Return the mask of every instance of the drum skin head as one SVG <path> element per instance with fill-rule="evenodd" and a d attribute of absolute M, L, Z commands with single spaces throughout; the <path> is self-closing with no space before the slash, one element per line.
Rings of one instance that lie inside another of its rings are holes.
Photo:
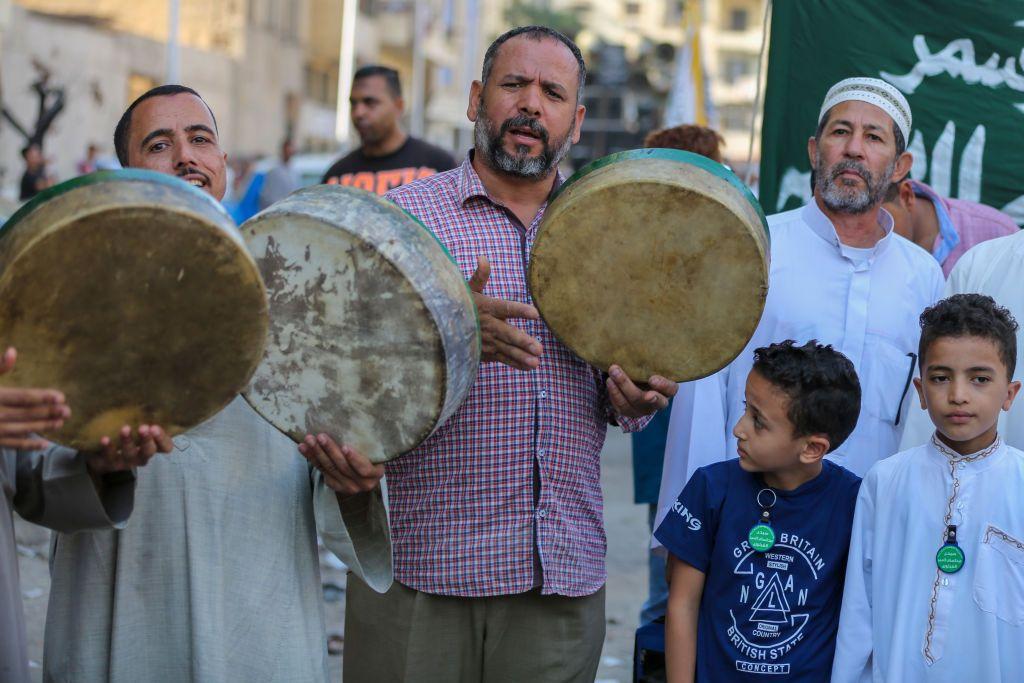
<path fill-rule="evenodd" d="M 655 374 L 677 381 L 688 381 L 712 374 L 732 361 L 750 340 L 763 310 L 768 284 L 768 236 L 766 223 L 755 200 L 724 167 L 701 156 L 675 150 L 650 149 L 616 154 L 589 165 L 563 184 L 547 210 L 532 250 L 529 278 L 530 293 L 543 319 L 562 342 L 593 366 L 605 371 L 616 363 L 635 381 L 645 382 Z"/>
<path fill-rule="evenodd" d="M 229 216 L 210 196 L 171 176 L 135 169 L 91 174 L 50 188 L 23 207 L 0 231 L 0 345 L 17 347 L 18 357 L 14 371 L 0 377 L 3 386 L 56 388 L 65 394 L 72 413 L 62 429 L 46 437 L 77 449 L 97 449 L 102 436 L 115 437 L 122 425 L 158 424 L 173 435 L 198 425 L 224 408 L 246 385 L 262 353 L 268 323 L 265 291 L 257 270 Z"/>
<path fill-rule="evenodd" d="M 351 445 L 375 462 L 383 462 L 415 448 L 460 406 L 476 377 L 480 350 L 479 329 L 473 302 L 461 272 L 443 247 L 425 227 L 394 204 L 363 190 L 323 184 L 298 191 L 241 225 L 243 235 L 268 287 L 271 325 L 266 355 L 244 396 L 271 423 L 298 442 L 305 434 L 328 433 L 338 442 Z"/>

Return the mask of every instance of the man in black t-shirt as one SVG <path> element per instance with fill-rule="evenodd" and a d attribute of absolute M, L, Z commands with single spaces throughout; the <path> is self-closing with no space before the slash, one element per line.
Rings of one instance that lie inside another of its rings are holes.
<path fill-rule="evenodd" d="M 351 114 L 352 121 L 361 141 L 361 146 L 336 162 L 326 173 L 322 182 L 357 187 L 382 195 L 392 188 L 455 167 L 455 161 L 449 153 L 440 148 L 408 135 L 402 130 L 399 122 L 404 106 L 398 73 L 393 69 L 382 66 L 366 66 L 356 72 L 350 94 Z"/>
<path fill-rule="evenodd" d="M 21 151 L 25 164 L 25 170 L 21 179 L 19 197 L 20 201 L 26 201 L 32 198 L 41 191 L 53 185 L 55 181 L 46 173 L 46 163 L 39 145 L 33 141 Z"/>

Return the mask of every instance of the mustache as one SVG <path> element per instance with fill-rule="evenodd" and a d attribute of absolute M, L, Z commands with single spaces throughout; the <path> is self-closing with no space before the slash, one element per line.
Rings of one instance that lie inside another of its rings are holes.
<path fill-rule="evenodd" d="M 512 129 L 517 128 L 527 129 L 541 140 L 546 145 L 549 140 L 549 135 L 547 129 L 542 126 L 537 120 L 524 114 L 520 114 L 503 122 L 499 131 L 499 139 Z"/>
<path fill-rule="evenodd" d="M 180 178 L 192 174 L 201 176 L 208 185 L 210 182 L 209 176 L 196 168 L 194 167 L 188 166 L 180 168 L 176 172 L 176 176 Z"/>
<path fill-rule="evenodd" d="M 870 171 L 862 164 L 851 159 L 838 162 L 834 167 L 832 167 L 830 175 L 832 179 L 836 179 L 844 172 L 850 170 L 856 171 L 866 181 L 870 184 L 874 180 Z"/>

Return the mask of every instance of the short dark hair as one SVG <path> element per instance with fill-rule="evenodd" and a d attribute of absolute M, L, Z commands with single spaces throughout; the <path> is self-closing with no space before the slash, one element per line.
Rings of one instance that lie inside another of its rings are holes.
<path fill-rule="evenodd" d="M 383 65 L 368 65 L 358 69 L 353 76 L 353 84 L 357 81 L 367 78 L 377 76 L 384 78 L 389 91 L 396 100 L 402 97 L 400 78 L 397 70 Z"/>
<path fill-rule="evenodd" d="M 554 29 L 544 26 L 534 25 L 513 28 L 502 34 L 492 42 L 485 53 L 482 70 L 481 81 L 485 86 L 491 73 L 495 59 L 501 46 L 510 39 L 520 36 L 526 37 L 539 42 L 545 39 L 554 39 L 566 46 L 575 58 L 578 66 L 578 78 L 577 105 L 582 99 L 582 93 L 586 78 L 586 66 L 581 52 L 577 45 L 566 35 Z"/>
<path fill-rule="evenodd" d="M 896 150 L 895 159 L 907 150 L 907 142 L 901 130 L 893 119 L 892 128 Z M 829 121 L 835 105 L 826 111 L 825 115 L 821 117 L 814 135 L 817 144 L 819 144 L 825 128 Z M 889 194 L 898 183 L 890 183 L 887 189 L 886 197 L 883 201 L 893 201 L 894 197 L 889 199 Z M 815 169 L 811 169 L 810 183 L 812 191 L 815 189 L 816 181 Z"/>
<path fill-rule="evenodd" d="M 787 416 L 793 427 L 794 438 L 823 433 L 829 440 L 829 453 L 840 446 L 853 431 L 859 418 L 861 399 L 861 387 L 853 363 L 845 356 L 828 345 L 821 345 L 814 339 L 799 347 L 792 339 L 755 349 L 753 370 L 786 395 L 789 400 Z"/>
<path fill-rule="evenodd" d="M 1016 338 L 1018 323 L 1007 309 L 997 304 L 991 296 L 973 293 L 953 295 L 925 309 L 920 316 L 921 334 L 919 344 L 919 367 L 923 373 L 925 366 L 925 357 L 930 346 L 941 338 L 976 337 L 993 342 L 1006 369 L 1008 379 L 1012 379 L 1015 371 L 1017 351 Z"/>
<path fill-rule="evenodd" d="M 122 166 L 128 167 L 128 145 L 133 111 L 144 101 L 153 97 L 168 96 L 185 93 L 193 95 L 200 99 L 209 111 L 213 120 L 215 132 L 217 128 L 216 119 L 212 109 L 194 89 L 178 84 L 167 84 L 152 88 L 133 101 L 122 115 L 116 126 L 114 134 L 114 145 L 117 158 Z"/>

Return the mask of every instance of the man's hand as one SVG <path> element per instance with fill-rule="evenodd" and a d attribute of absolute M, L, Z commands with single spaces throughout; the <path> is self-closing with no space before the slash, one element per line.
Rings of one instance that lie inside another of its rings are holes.
<path fill-rule="evenodd" d="M 60 391 L 48 389 L 0 387 L 0 447 L 30 450 L 38 450 L 44 448 L 49 444 L 46 440 L 32 435 L 60 428 L 71 413 L 70 409 L 65 403 L 65 397 Z M 0 374 L 6 374 L 13 369 L 17 354 L 13 347 L 6 350 L 0 360 Z"/>
<path fill-rule="evenodd" d="M 616 413 L 624 417 L 635 418 L 646 416 L 664 408 L 668 405 L 669 399 L 677 393 L 678 384 L 658 375 L 651 376 L 648 381 L 649 389 L 645 391 L 640 389 L 618 365 L 611 365 L 607 386 L 610 400 Z"/>
<path fill-rule="evenodd" d="M 520 370 L 528 371 L 538 368 L 543 348 L 539 341 L 505 321 L 511 318 L 536 320 L 540 317 L 536 308 L 530 305 L 486 296 L 482 293 L 490 275 L 490 266 L 486 257 L 480 256 L 477 260 L 477 268 L 469 282 L 474 302 L 478 311 L 482 340 L 482 362 L 500 362 Z"/>
<path fill-rule="evenodd" d="M 89 453 L 86 457 L 86 468 L 95 476 L 145 466 L 156 453 L 171 453 L 174 447 L 171 437 L 158 425 L 141 425 L 135 433 L 130 426 L 124 425 L 116 440 L 106 436 L 101 439 L 101 449 Z"/>
<path fill-rule="evenodd" d="M 346 497 L 376 489 L 384 473 L 384 464 L 375 464 L 362 454 L 350 446 L 339 446 L 328 436 L 322 433 L 316 436 L 307 435 L 297 448 L 310 464 L 322 472 L 326 485 L 342 497 Z"/>

